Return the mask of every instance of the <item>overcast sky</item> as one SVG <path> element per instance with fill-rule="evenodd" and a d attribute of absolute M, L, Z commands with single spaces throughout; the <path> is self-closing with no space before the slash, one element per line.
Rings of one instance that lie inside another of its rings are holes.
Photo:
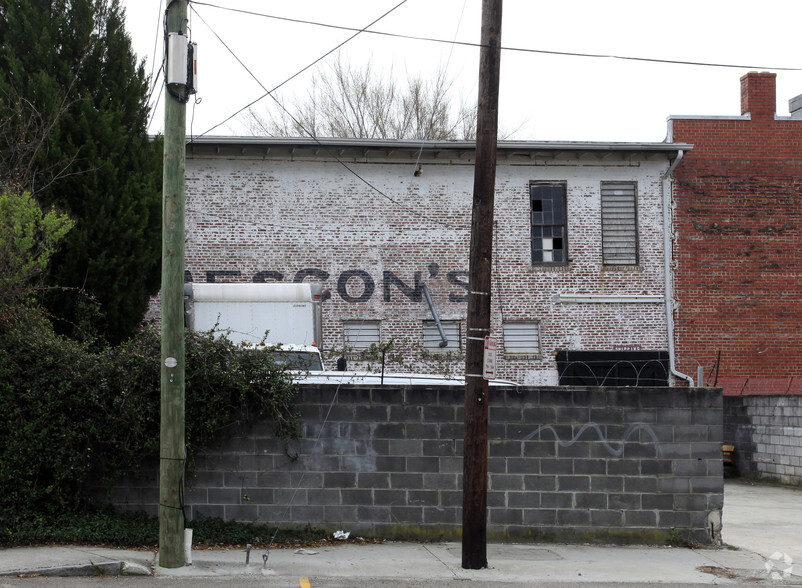
<path fill-rule="evenodd" d="M 750 70 L 777 72 L 777 115 L 788 115 L 788 99 L 802 93 L 802 71 L 784 71 L 778 68 L 802 68 L 802 47 L 799 42 L 802 23 L 801 0 L 676 0 L 666 3 L 641 0 L 574 0 L 570 2 L 507 0 L 503 7 L 502 46 L 519 49 L 744 66 L 740 68 L 686 65 L 625 59 L 584 57 L 511 50 L 501 53 L 500 128 L 519 140 L 616 141 L 656 142 L 664 140 L 668 115 L 740 115 L 740 77 Z M 225 122 L 234 113 L 277 86 L 353 35 L 353 32 L 235 12 L 211 5 L 268 15 L 360 29 L 392 10 L 369 30 L 446 41 L 438 42 L 362 33 L 338 50 L 347 61 L 358 66 L 371 59 L 375 69 L 403 80 L 409 75 L 431 77 L 442 66 L 454 82 L 453 102 L 476 102 L 479 49 L 450 42 L 478 43 L 480 35 L 481 0 L 207 0 L 190 3 L 191 38 L 199 47 L 199 103 L 187 105 L 187 130 L 193 134 L 226 135 L 247 134 L 238 117 Z M 166 0 L 123 0 L 127 16 L 127 28 L 138 56 L 147 59 L 147 71 L 156 75 L 162 60 L 162 23 Z M 278 92 L 283 101 L 291 103 L 294 96 L 305 96 L 314 68 L 290 80 Z M 163 131 L 163 94 L 154 113 L 151 132 Z M 253 105 L 256 110 L 268 107 L 269 97 Z M 336 52 L 320 63 L 319 68 L 336 58 Z"/>

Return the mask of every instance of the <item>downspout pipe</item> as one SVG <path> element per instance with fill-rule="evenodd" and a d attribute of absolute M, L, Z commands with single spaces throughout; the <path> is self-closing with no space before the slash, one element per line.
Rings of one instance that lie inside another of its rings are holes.
<path fill-rule="evenodd" d="M 684 150 L 678 150 L 677 156 L 663 175 L 661 179 L 661 186 L 663 206 L 664 245 L 665 292 L 665 302 L 670 374 L 686 381 L 693 388 L 694 382 L 692 377 L 677 371 L 675 364 L 674 323 L 673 311 L 674 301 L 672 261 L 672 242 L 673 226 L 671 222 L 671 191 L 672 181 L 671 174 L 682 159 L 684 154 Z"/>
<path fill-rule="evenodd" d="M 443 348 L 448 346 L 448 339 L 445 333 L 437 311 L 435 307 L 426 283 L 423 283 L 422 289 L 431 312 L 436 326 L 438 330 L 441 340 L 439 347 Z"/>

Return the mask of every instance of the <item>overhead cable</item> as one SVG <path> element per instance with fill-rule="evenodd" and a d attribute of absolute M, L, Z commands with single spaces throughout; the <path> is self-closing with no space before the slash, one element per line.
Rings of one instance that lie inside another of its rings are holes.
<path fill-rule="evenodd" d="M 802 71 L 802 68 L 782 67 L 774 67 L 757 65 L 732 64 L 694 61 L 663 59 L 622 55 L 586 53 L 502 46 L 501 51 L 507 51 L 562 56 L 591 58 L 615 59 L 666 64 L 708 67 L 716 67 L 742 69 L 752 69 L 782 71 Z M 369 34 L 403 39 L 481 48 L 481 43 L 441 39 L 381 31 L 371 30 L 363 30 L 345 26 L 279 16 L 216 5 L 209 3 L 194 1 L 193 4 L 206 6 L 249 15 L 295 23 L 347 31 L 357 31 Z"/>
<path fill-rule="evenodd" d="M 270 90 L 269 90 L 254 76 L 247 67 L 245 68 L 254 78 L 265 91 L 263 95 L 241 108 L 224 120 L 198 136 L 200 138 L 230 120 L 274 92 L 345 45 L 360 34 L 366 32 L 368 28 L 381 20 L 407 2 L 407 0 L 403 0 L 362 29 L 350 29 L 354 34 L 325 53 Z M 224 42 L 223 44 L 241 65 L 242 62 Z M 198 4 L 197 2 L 193 2 L 192 10 L 197 14 L 194 8 L 194 4 Z M 222 39 L 213 31 L 212 32 L 223 43 Z M 219 6 L 207 5 L 219 8 Z M 203 20 L 199 14 L 197 15 Z M 202 21 L 208 25 L 206 21 Z"/>
<path fill-rule="evenodd" d="M 269 91 L 258 78 L 242 61 L 236 54 L 196 11 L 192 7 L 193 11 L 223 45 L 265 92 L 259 99 L 242 108 L 226 119 L 198 136 L 203 136 L 226 122 L 263 98 L 270 96 L 276 103 L 293 121 L 304 132 L 350 173 L 372 190 L 399 208 L 410 212 L 419 218 L 453 229 L 458 228 L 442 220 L 422 214 L 418 210 L 404 205 L 381 190 L 363 177 L 320 142 L 314 134 L 304 127 L 302 123 L 293 116 L 274 95 L 275 91 L 341 47 L 356 36 L 404 4 L 408 0 L 404 0 L 355 34 L 332 49 Z M 189 143 L 193 143 L 194 137 Z"/>

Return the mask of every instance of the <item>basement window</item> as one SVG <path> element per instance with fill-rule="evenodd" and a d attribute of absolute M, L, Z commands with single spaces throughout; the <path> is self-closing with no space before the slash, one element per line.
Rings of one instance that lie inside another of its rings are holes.
<path fill-rule="evenodd" d="M 602 241 L 603 265 L 638 265 L 638 243 L 636 183 L 624 183 L 602 182 L 601 187 Z"/>
<path fill-rule="evenodd" d="M 552 183 L 532 182 L 530 186 L 531 220 L 531 238 L 532 260 L 533 265 L 566 265 L 568 260 L 567 254 L 566 213 L 566 185 L 562 183 Z"/>

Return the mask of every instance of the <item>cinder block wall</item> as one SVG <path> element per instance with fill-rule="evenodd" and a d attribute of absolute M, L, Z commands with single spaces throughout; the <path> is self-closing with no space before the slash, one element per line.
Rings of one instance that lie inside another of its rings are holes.
<path fill-rule="evenodd" d="M 741 476 L 756 477 L 789 484 L 802 485 L 802 395 L 776 395 L 752 396 L 725 396 L 724 401 L 725 443 L 734 445 L 738 472 Z"/>
<path fill-rule="evenodd" d="M 673 388 L 547 388 L 490 389 L 488 532 L 489 540 L 540 540 L 656 543 L 675 537 L 706 544 L 718 541 L 723 494 L 721 447 L 723 433 L 721 392 L 717 389 Z M 218 447 L 210 447 L 197 462 L 197 475 L 189 477 L 186 504 L 189 518 L 207 516 L 296 527 L 308 525 L 383 537 L 433 540 L 459 538 L 462 520 L 463 422 L 464 387 L 383 388 L 320 386 L 303 388 L 300 401 L 303 418 L 302 437 L 287 448 L 273 436 L 269 422 L 260 423 Z M 152 474 L 117 489 L 112 500 L 121 508 L 156 510 L 157 495 Z"/>

